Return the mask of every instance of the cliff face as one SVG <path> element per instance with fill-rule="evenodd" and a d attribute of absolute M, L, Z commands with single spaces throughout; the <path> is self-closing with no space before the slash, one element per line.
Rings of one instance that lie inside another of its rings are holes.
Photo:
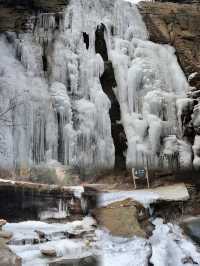
<path fill-rule="evenodd" d="M 20 31 L 27 30 L 27 21 L 29 20 L 30 16 L 37 14 L 39 12 L 50 12 L 55 13 L 62 12 L 63 8 L 68 4 L 68 0 L 29 0 L 31 1 L 25 0 L 0 0 L 0 32 L 10 31 L 14 31 L 16 32 Z"/>
<path fill-rule="evenodd" d="M 150 35 L 150 40 L 159 43 L 165 44 L 169 44 L 175 47 L 179 62 L 181 66 L 187 77 L 188 77 L 193 73 L 197 73 L 194 77 L 190 79 L 190 84 L 197 87 L 199 90 L 200 86 L 200 4 L 187 4 L 171 3 L 167 2 L 163 3 L 153 2 L 142 2 L 139 7 L 141 13 L 145 22 Z"/>
<path fill-rule="evenodd" d="M 182 4 L 189 3 L 187 4 L 199 3 L 200 1 L 198 0 L 156 0 L 156 2 L 172 2 Z"/>

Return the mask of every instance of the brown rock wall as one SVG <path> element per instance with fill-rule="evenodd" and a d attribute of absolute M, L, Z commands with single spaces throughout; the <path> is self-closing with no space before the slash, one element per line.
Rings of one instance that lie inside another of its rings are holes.
<path fill-rule="evenodd" d="M 150 35 L 150 40 L 158 43 L 165 44 L 169 44 L 175 47 L 177 56 L 181 66 L 187 77 L 192 73 L 197 72 L 198 74 L 191 81 L 191 85 L 196 87 L 200 90 L 200 4 L 183 4 L 164 2 L 165 3 L 151 2 L 143 2 L 139 4 L 139 8 L 145 22 Z"/>

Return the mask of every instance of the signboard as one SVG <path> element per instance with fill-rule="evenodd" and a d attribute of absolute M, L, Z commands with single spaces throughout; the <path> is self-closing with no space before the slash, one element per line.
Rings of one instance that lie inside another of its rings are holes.
<path fill-rule="evenodd" d="M 146 178 L 146 169 L 144 168 L 136 168 L 135 167 L 134 172 L 135 177 L 142 178 Z"/>

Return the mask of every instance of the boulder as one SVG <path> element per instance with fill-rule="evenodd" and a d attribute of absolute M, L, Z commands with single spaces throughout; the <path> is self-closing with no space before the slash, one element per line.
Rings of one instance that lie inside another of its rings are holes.
<path fill-rule="evenodd" d="M 21 258 L 14 254 L 6 245 L 3 239 L 0 239 L 0 266 L 21 266 L 22 264 L 22 262 Z"/>
<path fill-rule="evenodd" d="M 6 220 L 2 219 L 0 219 L 0 230 L 2 230 L 2 226 L 6 224 L 8 222 Z"/>
<path fill-rule="evenodd" d="M 42 250 L 40 251 L 42 255 L 49 257 L 56 257 L 57 255 L 57 253 L 55 249 L 53 248 L 49 248 L 51 247 L 47 248 L 40 249 Z"/>
<path fill-rule="evenodd" d="M 147 226 L 148 222 L 148 216 L 143 206 L 136 202 L 131 199 L 126 199 L 122 201 L 115 202 L 104 207 L 99 208 L 94 211 L 94 214 L 100 226 L 104 227 L 108 229 L 112 235 L 116 236 L 125 237 L 133 237 L 131 236 L 146 237 L 147 234 L 143 225 Z"/>
<path fill-rule="evenodd" d="M 10 240 L 12 238 L 13 234 L 12 232 L 4 231 L 0 231 L 0 238 L 2 238 L 6 240 Z"/>
<path fill-rule="evenodd" d="M 200 244 L 200 217 L 195 217 L 197 218 L 192 218 L 185 220 L 181 223 L 181 227 L 182 227 L 186 235 L 187 235 L 194 241 L 199 244 Z"/>

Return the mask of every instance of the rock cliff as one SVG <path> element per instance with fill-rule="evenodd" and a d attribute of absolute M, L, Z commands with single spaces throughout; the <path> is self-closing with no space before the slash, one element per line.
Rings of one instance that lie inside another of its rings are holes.
<path fill-rule="evenodd" d="M 27 30 L 27 22 L 31 16 L 35 15 L 39 12 L 50 12 L 57 13 L 62 12 L 63 8 L 67 5 L 68 1 L 68 0 L 30 0 L 32 1 L 24 0 L 16 0 L 18 1 L 10 0 L 0 0 L 0 32 L 10 31 L 14 31 L 16 32 L 20 31 Z"/>
<path fill-rule="evenodd" d="M 159 43 L 165 44 L 169 44 L 175 47 L 179 62 L 187 77 L 190 77 L 190 84 L 197 87 L 199 90 L 200 86 L 200 4 L 196 3 L 188 4 L 171 3 L 162 1 L 164 3 L 154 2 L 144 2 L 140 3 L 139 8 L 145 22 L 150 35 L 150 40 Z M 193 73 L 197 73 L 192 78 L 189 76 Z"/>

